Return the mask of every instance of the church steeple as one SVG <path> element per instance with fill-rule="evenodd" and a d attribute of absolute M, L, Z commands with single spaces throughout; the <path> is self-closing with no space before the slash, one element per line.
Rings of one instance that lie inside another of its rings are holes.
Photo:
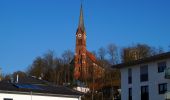
<path fill-rule="evenodd" d="M 78 28 L 80 28 L 84 33 L 85 29 L 84 24 L 83 12 L 83 8 L 81 3 L 80 13 L 79 20 L 79 24 Z"/>
<path fill-rule="evenodd" d="M 85 71 L 86 65 L 86 34 L 84 25 L 83 12 L 83 8 L 81 3 L 80 14 L 79 19 L 79 23 L 78 28 L 76 34 L 76 43 L 75 54 L 75 58 L 74 62 L 75 64 L 74 75 L 75 79 L 79 79 L 79 78 L 84 76 L 86 73 L 86 69 Z"/>

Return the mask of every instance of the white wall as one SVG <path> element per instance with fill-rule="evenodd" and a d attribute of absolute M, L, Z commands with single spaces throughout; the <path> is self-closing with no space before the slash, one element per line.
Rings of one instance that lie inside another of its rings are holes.
<path fill-rule="evenodd" d="M 123 100 L 127 100 L 128 96 L 128 87 L 129 89 L 128 84 L 128 72 L 127 68 L 123 68 L 122 70 L 121 68 L 121 99 Z"/>
<path fill-rule="evenodd" d="M 0 93 L 0 100 L 3 100 L 5 98 L 12 98 L 14 100 L 81 100 L 77 98 L 60 97 L 46 96 L 34 95 L 30 96 L 32 95 L 17 94 L 12 94 Z"/>
<path fill-rule="evenodd" d="M 163 83 L 168 83 L 168 91 L 170 91 L 170 79 L 165 79 L 164 77 L 165 73 L 164 72 L 160 73 L 158 73 L 158 68 L 157 63 L 161 61 L 156 61 L 154 62 L 153 62 L 137 65 L 135 66 L 125 67 L 121 69 L 121 96 L 122 100 L 128 100 L 128 90 L 131 86 L 132 90 L 132 100 L 141 100 L 141 86 L 146 85 L 150 86 L 149 87 L 149 100 L 165 100 L 164 94 L 159 94 L 158 88 L 158 84 Z M 145 65 L 146 64 L 148 65 L 148 81 L 146 82 L 140 82 L 140 67 L 141 65 Z M 132 70 L 132 84 L 129 85 L 128 82 L 128 68 L 131 68 Z M 167 65 L 167 67 L 170 67 L 170 59 L 165 59 L 167 60 L 160 60 L 162 61 L 166 61 Z"/>
<path fill-rule="evenodd" d="M 170 93 L 170 79 L 167 79 L 168 85 L 167 89 Z M 168 59 L 167 63 L 167 67 L 170 68 L 170 59 Z"/>
<path fill-rule="evenodd" d="M 139 86 L 140 82 L 140 68 L 136 66 L 133 66 L 132 69 L 132 86 L 131 84 L 132 90 L 132 100 L 140 100 L 140 95 L 141 93 L 140 88 L 142 87 Z"/>

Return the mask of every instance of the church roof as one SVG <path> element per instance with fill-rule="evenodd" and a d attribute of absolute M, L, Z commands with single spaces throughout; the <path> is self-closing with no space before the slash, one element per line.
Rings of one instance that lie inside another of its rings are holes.
<path fill-rule="evenodd" d="M 87 50 L 86 51 L 87 57 L 94 63 L 96 63 L 96 59 L 94 55 L 90 52 Z"/>
<path fill-rule="evenodd" d="M 84 24 L 83 12 L 83 8 L 81 3 L 80 14 L 79 20 L 79 24 L 78 28 L 80 28 L 84 33 L 85 29 Z"/>

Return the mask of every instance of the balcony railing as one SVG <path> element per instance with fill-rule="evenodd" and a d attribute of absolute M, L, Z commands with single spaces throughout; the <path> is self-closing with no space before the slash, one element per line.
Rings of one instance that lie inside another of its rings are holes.
<path fill-rule="evenodd" d="M 166 79 L 170 79 L 170 68 L 166 68 L 165 71 L 165 77 Z"/>

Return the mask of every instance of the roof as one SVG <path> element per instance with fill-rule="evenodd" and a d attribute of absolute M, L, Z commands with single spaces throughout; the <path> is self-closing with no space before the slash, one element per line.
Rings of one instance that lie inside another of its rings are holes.
<path fill-rule="evenodd" d="M 80 14 L 79 20 L 79 24 L 78 28 L 80 28 L 84 33 L 85 29 L 84 24 L 83 12 L 83 8 L 81 3 Z"/>
<path fill-rule="evenodd" d="M 12 90 L 15 94 L 23 92 L 27 93 L 30 92 L 41 94 L 50 94 L 64 96 L 71 96 L 69 97 L 75 96 L 79 96 L 83 94 L 79 92 L 64 86 L 57 86 L 53 84 L 46 81 L 40 80 L 36 78 L 30 77 L 23 77 L 25 78 L 20 78 L 18 83 L 13 83 L 5 81 L 0 82 L 0 92 L 6 92 L 11 91 L 12 93 Z"/>
<path fill-rule="evenodd" d="M 86 49 L 87 58 L 88 56 L 90 60 L 94 63 L 96 63 L 96 59 L 94 55 L 90 52 L 87 50 Z"/>
<path fill-rule="evenodd" d="M 161 60 L 165 59 L 170 58 L 170 52 L 165 52 L 167 53 L 163 53 L 156 55 L 144 58 L 141 59 L 128 62 L 115 65 L 112 66 L 112 68 L 122 68 L 130 66 L 132 66 L 136 65 L 150 62 L 154 61 Z"/>

